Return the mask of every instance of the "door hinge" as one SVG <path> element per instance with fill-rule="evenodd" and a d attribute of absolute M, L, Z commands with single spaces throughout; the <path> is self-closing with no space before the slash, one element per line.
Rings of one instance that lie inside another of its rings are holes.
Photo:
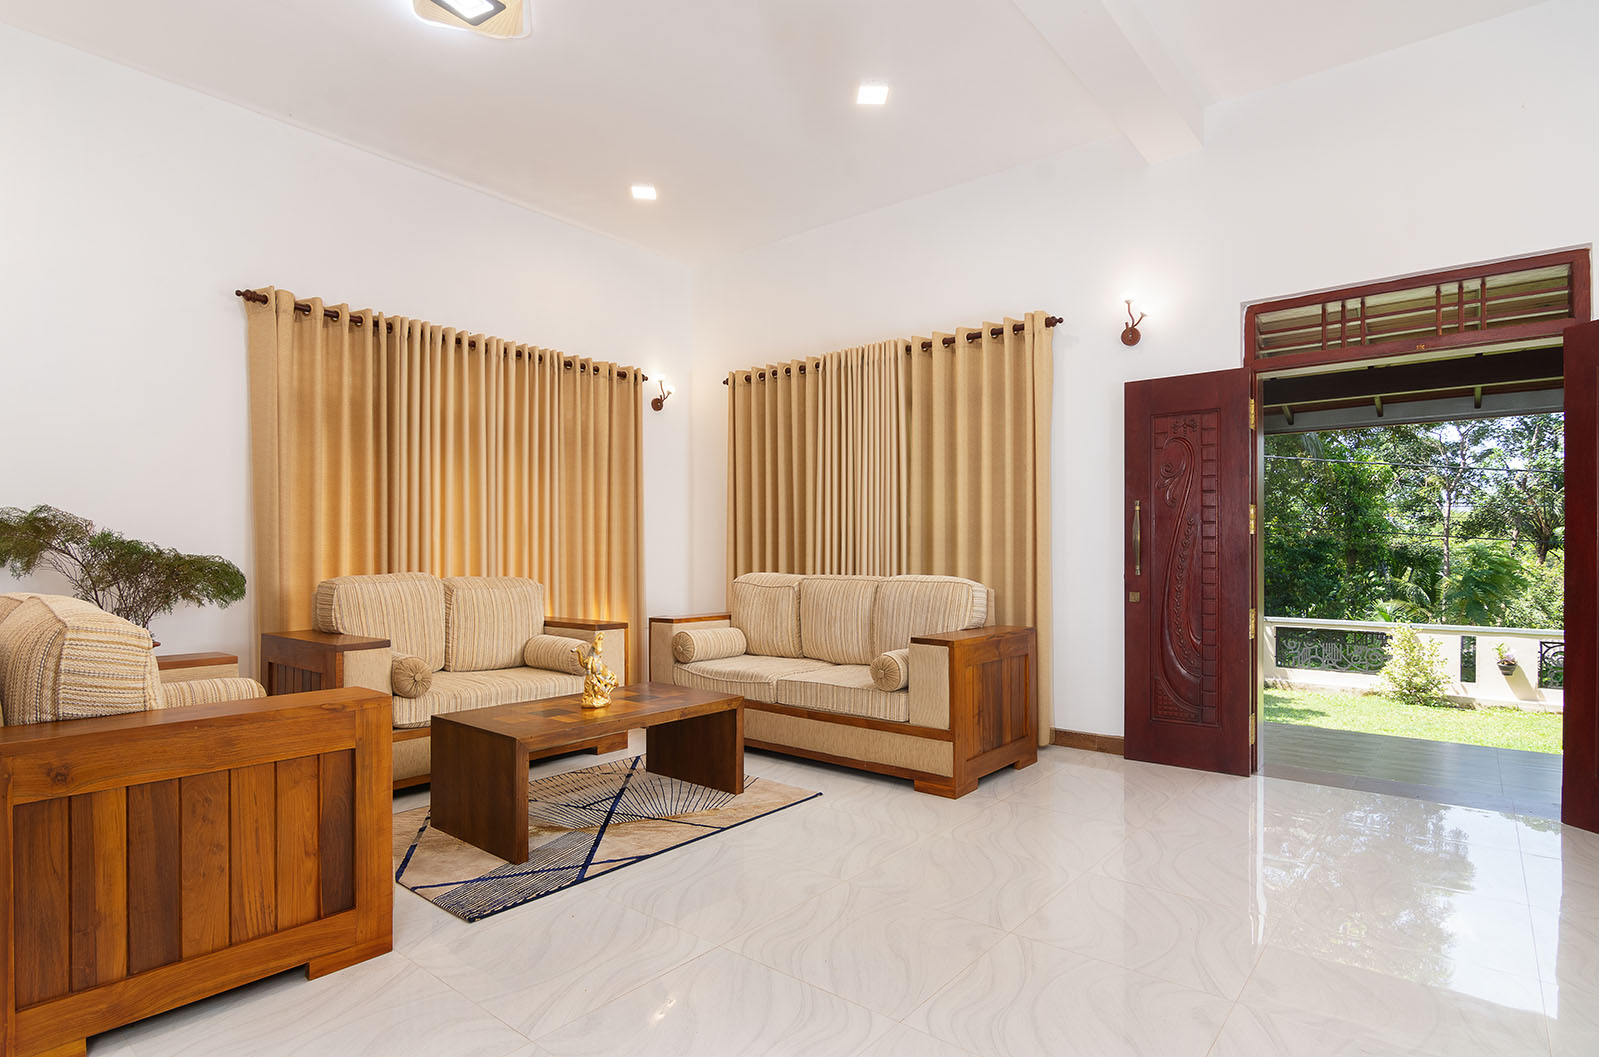
<path fill-rule="evenodd" d="M 1249 632 L 1248 636 L 1250 640 L 1256 639 L 1257 619 L 1257 610 L 1252 607 L 1249 611 Z"/>
<path fill-rule="evenodd" d="M 1255 504 L 1250 504 L 1248 510 L 1248 518 L 1249 534 L 1253 536 L 1256 532 L 1257 519 L 1257 508 Z"/>
<path fill-rule="evenodd" d="M 1256 400 L 1252 396 L 1249 400 L 1249 427 L 1251 431 L 1256 430 Z"/>

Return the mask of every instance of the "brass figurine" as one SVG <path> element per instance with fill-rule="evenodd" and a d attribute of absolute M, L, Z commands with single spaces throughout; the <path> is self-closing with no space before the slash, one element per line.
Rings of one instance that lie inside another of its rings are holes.
<path fill-rule="evenodd" d="M 620 684 L 620 680 L 604 662 L 601 655 L 603 646 L 603 632 L 596 632 L 592 644 L 578 647 L 581 664 L 585 672 L 584 686 L 580 706 L 585 709 L 606 708 L 610 704 L 612 691 Z"/>

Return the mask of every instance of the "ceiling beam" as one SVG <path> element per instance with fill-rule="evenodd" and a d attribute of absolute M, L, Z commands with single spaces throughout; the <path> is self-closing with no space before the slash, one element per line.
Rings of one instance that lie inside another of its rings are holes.
<path fill-rule="evenodd" d="M 1012 0 L 1146 160 L 1153 163 L 1203 147 L 1205 98 L 1192 75 L 1161 45 L 1147 21 L 1129 0 Z"/>

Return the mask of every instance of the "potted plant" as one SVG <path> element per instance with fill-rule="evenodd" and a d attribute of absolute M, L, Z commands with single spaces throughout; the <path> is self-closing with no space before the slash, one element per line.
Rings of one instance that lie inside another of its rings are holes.
<path fill-rule="evenodd" d="M 221 557 L 187 554 L 97 528 L 91 521 L 45 504 L 25 511 L 18 508 L 0 508 L 0 563 L 19 578 L 41 567 L 60 573 L 69 583 L 75 596 L 147 629 L 155 618 L 183 604 L 228 606 L 245 595 L 246 579 L 237 566 Z"/>
<path fill-rule="evenodd" d="M 1497 661 L 1497 666 L 1501 674 L 1508 677 L 1516 671 L 1518 663 L 1515 653 L 1505 642 L 1499 642 L 1494 645 Z"/>

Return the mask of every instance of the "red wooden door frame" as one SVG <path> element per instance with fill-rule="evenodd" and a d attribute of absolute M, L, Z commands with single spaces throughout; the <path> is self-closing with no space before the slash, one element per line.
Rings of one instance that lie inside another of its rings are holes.
<path fill-rule="evenodd" d="M 1257 697 L 1251 615 L 1255 604 L 1254 549 L 1249 541 L 1255 449 L 1251 401 L 1256 382 L 1248 368 L 1126 383 L 1125 393 L 1125 516 L 1128 520 L 1125 560 L 1125 755 L 1131 759 L 1246 775 L 1252 771 L 1250 728 Z"/>
<path fill-rule="evenodd" d="M 1599 323 L 1589 322 L 1571 326 L 1564 331 L 1564 373 L 1566 445 L 1565 598 L 1564 753 L 1562 795 L 1562 822 L 1599 832 Z"/>

